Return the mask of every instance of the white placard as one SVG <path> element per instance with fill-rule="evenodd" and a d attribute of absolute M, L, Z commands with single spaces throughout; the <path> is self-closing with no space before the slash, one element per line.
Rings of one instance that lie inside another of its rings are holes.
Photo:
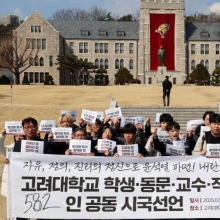
<path fill-rule="evenodd" d="M 77 113 L 77 111 L 75 110 L 61 110 L 61 116 L 65 114 L 68 114 L 72 116 L 74 123 L 76 121 Z"/>
<path fill-rule="evenodd" d="M 65 127 L 62 128 L 58 127 L 60 128 L 54 127 L 56 128 L 52 128 L 53 138 L 53 142 L 65 142 L 71 140 L 72 128 L 65 128 L 67 127 L 63 128 Z"/>
<path fill-rule="evenodd" d="M 39 131 L 42 133 L 48 133 L 52 131 L 52 127 L 53 127 L 57 126 L 55 124 L 55 120 L 41 120 L 40 126 L 39 127 Z"/>
<path fill-rule="evenodd" d="M 176 146 L 169 144 L 167 144 L 166 147 L 166 154 L 170 156 L 183 156 L 181 155 L 185 154 L 185 146 Z"/>
<path fill-rule="evenodd" d="M 169 143 L 170 143 L 170 138 L 167 133 L 166 131 L 157 130 L 157 134 L 158 138 L 160 141 L 166 143 L 164 144 Z"/>
<path fill-rule="evenodd" d="M 5 121 L 6 136 L 7 135 L 24 135 L 23 129 L 22 126 L 22 122 L 20 121 Z"/>
<path fill-rule="evenodd" d="M 136 117 L 121 117 L 120 127 L 122 128 L 126 125 L 125 124 L 131 123 L 135 125 L 138 123 L 142 124 L 144 127 L 145 122 L 145 118 L 143 116 L 140 116 Z"/>
<path fill-rule="evenodd" d="M 95 124 L 97 116 L 97 112 L 92 111 L 84 109 L 82 109 L 82 112 L 81 117 L 86 123 L 91 124 Z"/>
<path fill-rule="evenodd" d="M 100 111 L 92 111 L 96 113 L 97 113 L 97 120 L 98 118 L 101 122 L 104 118 L 104 112 Z"/>
<path fill-rule="evenodd" d="M 134 144 L 132 145 L 117 145 L 117 152 L 119 155 L 120 156 L 124 156 L 128 157 L 126 156 L 136 157 L 138 153 L 138 144 Z"/>
<path fill-rule="evenodd" d="M 207 150 L 206 157 L 209 158 L 220 158 L 220 144 L 207 144 Z"/>
<path fill-rule="evenodd" d="M 156 116 L 155 123 L 160 124 L 160 116 L 164 113 L 156 113 Z"/>
<path fill-rule="evenodd" d="M 136 118 L 135 116 L 136 122 L 136 124 L 139 123 L 143 125 L 144 127 L 145 123 L 145 117 L 143 116 L 137 116 Z"/>
<path fill-rule="evenodd" d="M 201 126 L 200 129 L 200 136 L 206 135 L 205 134 L 205 132 L 207 132 L 211 130 L 210 127 L 206 126 Z"/>
<path fill-rule="evenodd" d="M 62 155 L 44 155 L 20 153 L 9 153 L 10 164 L 8 166 L 8 195 L 7 200 L 8 218 L 15 217 L 41 219 L 107 219 L 160 219 L 164 216 L 169 219 L 175 219 L 180 216 L 185 219 L 196 218 L 219 218 L 219 185 L 220 159 L 210 159 L 202 156 L 168 157 L 146 157 L 142 158 L 130 157 L 88 157 L 86 156 L 74 157 Z"/>
<path fill-rule="evenodd" d="M 182 147 L 186 148 L 185 147 L 185 143 L 184 140 L 176 140 L 178 141 L 173 141 L 173 146 Z"/>
<path fill-rule="evenodd" d="M 105 111 L 106 116 L 111 119 L 114 118 L 121 118 L 122 116 L 121 108 L 119 107 L 115 108 L 114 108 L 106 110 Z"/>
<path fill-rule="evenodd" d="M 44 141 L 39 141 L 25 140 L 21 140 L 21 152 L 24 153 L 34 153 L 43 154 L 44 150 Z"/>
<path fill-rule="evenodd" d="M 91 152 L 91 140 L 70 140 L 69 145 L 69 149 L 73 150 L 72 151 L 71 154 L 74 155 L 86 155 L 86 154 Z"/>
<path fill-rule="evenodd" d="M 205 122 L 202 120 L 190 120 L 188 124 L 186 125 L 190 127 L 187 127 L 187 132 L 188 130 L 188 128 L 191 127 L 194 129 L 199 125 L 203 124 Z"/>
<path fill-rule="evenodd" d="M 98 139 L 97 150 L 101 153 L 105 153 L 103 152 L 108 151 L 112 154 L 113 150 L 116 146 L 116 142 L 114 141 L 109 140 L 105 139 Z"/>

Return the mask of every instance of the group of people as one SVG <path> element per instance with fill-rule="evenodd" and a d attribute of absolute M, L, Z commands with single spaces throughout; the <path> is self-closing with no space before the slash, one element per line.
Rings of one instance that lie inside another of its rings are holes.
<path fill-rule="evenodd" d="M 116 118 L 111 119 L 106 117 L 102 122 L 98 118 L 94 124 L 86 124 L 83 119 L 80 119 L 78 125 L 75 124 L 71 115 L 67 114 L 61 115 L 59 118 L 60 127 L 68 127 L 72 128 L 72 139 L 81 140 L 91 140 L 91 152 L 86 155 L 89 156 L 108 156 L 119 157 L 117 150 L 117 145 L 127 145 L 138 144 L 138 153 L 136 158 L 160 156 L 167 156 L 167 144 L 171 144 L 175 141 L 181 140 L 180 131 L 180 126 L 169 113 L 165 113 L 160 116 L 160 126 L 157 128 L 151 127 L 150 118 L 147 116 L 145 126 L 139 123 L 135 125 L 131 123 L 126 124 L 122 129 L 120 125 L 120 119 Z M 203 116 L 204 124 L 199 126 L 195 129 L 190 127 L 187 133 L 184 137 L 185 151 L 181 156 L 196 155 L 206 156 L 207 150 L 207 144 L 220 143 L 220 115 L 210 111 L 206 111 Z M 29 117 L 22 120 L 22 124 L 24 135 L 20 135 L 14 136 L 14 143 L 4 147 L 7 147 L 15 152 L 21 152 L 21 141 L 24 140 L 44 141 L 44 154 L 63 155 L 71 155 L 71 149 L 69 149 L 69 142 L 53 142 L 53 133 L 51 132 L 46 134 L 42 140 L 42 137 L 38 130 L 38 123 L 36 119 Z M 104 139 L 111 140 L 116 142 L 116 146 L 112 151 L 106 149 L 104 153 L 98 151 L 97 147 L 98 139 Z M 4 173 L 3 176 L 2 191 L 1 189 L 2 195 L 6 195 L 6 173 Z M 200 136 L 200 126 L 209 126 L 211 130 L 206 132 L 204 136 Z M 7 134 L 5 129 L 3 129 L 0 136 L 0 144 L 4 146 L 4 140 Z M 166 142 L 157 135 L 159 131 L 164 131 L 168 136 Z M 5 158 L 5 164 L 10 164 L 9 158 Z M 28 220 L 24 218 L 17 218 L 17 220 Z"/>

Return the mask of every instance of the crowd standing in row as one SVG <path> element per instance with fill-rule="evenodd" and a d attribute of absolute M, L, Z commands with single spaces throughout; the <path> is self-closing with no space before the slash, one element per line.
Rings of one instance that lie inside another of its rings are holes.
<path fill-rule="evenodd" d="M 88 125 L 81 118 L 77 126 L 74 122 L 72 116 L 68 114 L 64 114 L 60 116 L 59 121 L 61 127 L 68 127 L 72 128 L 72 139 L 79 140 L 91 140 L 91 152 L 86 155 L 89 156 L 110 156 L 119 157 L 117 150 L 117 145 L 127 145 L 138 144 L 138 154 L 136 155 L 138 158 L 160 156 L 167 156 L 166 149 L 167 144 L 171 144 L 175 141 L 181 140 L 180 133 L 180 125 L 174 121 L 172 115 L 165 113 L 160 116 L 160 124 L 159 128 L 151 127 L 150 118 L 147 116 L 145 126 L 139 123 L 135 125 L 131 123 L 125 124 L 124 128 L 120 128 L 120 119 L 116 118 L 111 119 L 105 118 L 102 122 L 97 118 L 95 124 Z M 185 151 L 182 156 L 196 155 L 205 156 L 207 152 L 207 144 L 220 143 L 220 115 L 210 111 L 206 111 L 203 116 L 204 124 L 199 126 L 194 129 L 191 126 L 188 130 L 187 134 L 183 137 L 185 146 Z M 63 155 L 71 155 L 71 149 L 69 149 L 69 142 L 53 142 L 53 133 L 51 132 L 45 135 L 44 139 L 41 139 L 41 135 L 38 130 L 38 123 L 36 119 L 30 117 L 22 120 L 22 124 L 24 135 L 20 135 L 14 136 L 14 143 L 6 146 L 9 150 L 13 150 L 15 152 L 21 152 L 21 140 L 27 140 L 44 141 L 44 154 Z M 111 140 L 116 142 L 116 147 L 111 151 L 105 150 L 105 152 L 99 152 L 97 149 L 97 145 L 98 139 L 104 139 Z M 3 179 L 1 191 L 1 195 L 7 196 L 6 179 L 6 169 L 4 169 Z M 160 139 L 157 135 L 159 131 L 166 131 L 168 135 L 168 139 L 165 141 Z M 205 136 L 200 136 L 200 127 L 202 126 L 209 126 L 211 130 L 209 132 L 205 132 Z M 6 131 L 4 128 L 1 133 L 0 140 L 1 146 L 4 146 L 4 140 L 6 135 Z M 10 161 L 5 157 L 5 163 L 9 165 Z M 24 218 L 17 218 L 17 220 L 27 220 Z M 89 131 L 87 133 L 87 126 Z"/>

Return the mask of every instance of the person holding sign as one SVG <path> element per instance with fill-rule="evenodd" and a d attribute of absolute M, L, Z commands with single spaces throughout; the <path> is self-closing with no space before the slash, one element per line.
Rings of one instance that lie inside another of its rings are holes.
<path fill-rule="evenodd" d="M 193 155 L 198 155 L 205 156 L 207 152 L 207 144 L 220 144 L 220 115 L 215 113 L 209 116 L 209 122 L 211 130 L 212 131 L 206 132 L 205 131 L 205 135 L 199 137 L 193 152 Z"/>
<path fill-rule="evenodd" d="M 166 141 L 166 143 L 159 140 L 156 129 L 152 131 L 153 139 L 152 145 L 157 151 L 161 152 L 162 156 L 167 156 L 166 152 L 167 148 L 167 144 L 173 145 L 173 142 L 181 140 L 179 136 L 180 126 L 177 122 L 173 121 L 174 122 L 169 122 L 166 127 L 166 131 L 169 137 L 169 140 Z M 186 146 L 185 149 L 185 155 L 191 155 L 191 151 L 188 146 L 189 146 L 188 141 L 188 140 L 183 144 Z"/>
<path fill-rule="evenodd" d="M 123 130 L 124 138 L 118 138 L 120 144 L 123 145 L 129 145 L 138 144 L 138 152 L 137 156 L 138 158 L 142 157 L 146 157 L 147 156 L 147 152 L 145 148 L 144 147 L 145 138 L 143 133 L 142 126 L 141 124 L 137 124 L 136 127 L 131 123 L 127 123 L 123 128 Z M 117 146 L 116 146 L 113 151 L 114 158 L 115 157 L 119 157 L 119 155 L 117 152 Z M 136 133 L 138 134 L 138 138 L 136 140 Z"/>

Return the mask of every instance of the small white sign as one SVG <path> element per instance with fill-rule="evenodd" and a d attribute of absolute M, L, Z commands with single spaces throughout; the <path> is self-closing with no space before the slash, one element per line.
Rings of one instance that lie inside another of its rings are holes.
<path fill-rule="evenodd" d="M 21 140 L 21 152 L 26 153 L 34 153 L 43 154 L 44 150 L 44 141 L 39 141 L 25 140 Z"/>
<path fill-rule="evenodd" d="M 53 142 L 65 142 L 71 140 L 72 128 L 60 128 L 60 127 L 58 128 L 54 127 L 56 128 L 52 128 L 53 138 Z"/>
<path fill-rule="evenodd" d="M 184 140 L 179 140 L 177 141 L 173 141 L 173 146 L 182 147 L 184 147 L 185 150 L 185 145 Z"/>
<path fill-rule="evenodd" d="M 98 115 L 97 112 L 92 111 L 84 109 L 82 109 L 82 112 L 81 117 L 86 123 L 91 124 L 95 124 L 97 116 Z"/>
<path fill-rule="evenodd" d="M 164 113 L 156 113 L 156 117 L 155 122 L 156 124 L 160 124 L 160 116 Z"/>
<path fill-rule="evenodd" d="M 205 134 L 205 132 L 207 132 L 211 130 L 210 127 L 206 126 L 201 126 L 200 131 L 200 136 L 206 135 Z"/>
<path fill-rule="evenodd" d="M 70 140 L 69 146 L 69 150 L 70 149 L 72 150 L 71 154 L 74 155 L 86 155 L 86 154 L 91 152 L 91 140 Z"/>
<path fill-rule="evenodd" d="M 22 126 L 22 122 L 20 121 L 5 121 L 5 127 L 7 136 L 8 135 L 24 135 L 24 134 Z"/>
<path fill-rule="evenodd" d="M 77 113 L 77 111 L 75 110 L 61 110 L 61 116 L 65 114 L 68 114 L 72 116 L 74 123 L 76 121 Z"/>
<path fill-rule="evenodd" d="M 199 125 L 203 124 L 205 122 L 202 120 L 190 120 L 188 124 L 187 122 L 187 127 L 188 125 L 187 130 L 188 132 L 189 127 L 192 127 L 194 129 Z"/>
<path fill-rule="evenodd" d="M 170 138 L 167 133 L 168 132 L 164 131 L 158 130 L 157 133 L 158 138 L 160 141 L 166 143 L 164 144 L 169 143 L 170 143 Z"/>
<path fill-rule="evenodd" d="M 121 120 L 120 127 L 123 128 L 125 124 L 131 123 L 135 125 L 139 123 L 143 125 L 144 127 L 145 122 L 145 118 L 143 116 L 140 116 L 136 117 L 121 117 Z"/>
<path fill-rule="evenodd" d="M 97 120 L 98 118 L 101 122 L 104 118 L 104 112 L 100 111 L 92 111 L 96 113 L 97 113 Z"/>
<path fill-rule="evenodd" d="M 39 127 L 39 131 L 42 133 L 48 133 L 52 131 L 52 127 L 53 127 L 57 126 L 55 124 L 55 120 L 41 120 L 40 126 Z"/>
<path fill-rule="evenodd" d="M 117 145 L 117 152 L 119 155 L 120 156 L 127 156 L 136 157 L 138 153 L 138 144 L 134 144 L 132 145 Z"/>
<path fill-rule="evenodd" d="M 209 158 L 220 158 L 220 144 L 207 144 L 207 150 L 206 157 Z"/>
<path fill-rule="evenodd" d="M 106 110 L 105 111 L 106 116 L 111 119 L 114 118 L 121 118 L 122 116 L 121 108 L 119 107 L 115 108 L 114 108 Z"/>
<path fill-rule="evenodd" d="M 167 144 L 166 147 L 166 154 L 170 156 L 183 156 L 181 155 L 185 154 L 185 146 L 177 146 L 169 144 Z"/>
<path fill-rule="evenodd" d="M 109 140 L 105 139 L 98 139 L 98 143 L 97 147 L 98 146 L 97 150 L 101 153 L 105 153 L 103 152 L 108 151 L 111 153 L 112 153 L 114 148 L 115 148 L 116 144 L 116 142 L 114 141 Z"/>

